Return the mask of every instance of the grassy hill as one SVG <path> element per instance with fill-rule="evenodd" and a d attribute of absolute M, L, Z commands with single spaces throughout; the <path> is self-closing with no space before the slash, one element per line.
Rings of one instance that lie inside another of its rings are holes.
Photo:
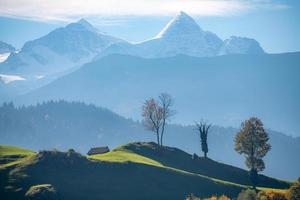
<path fill-rule="evenodd" d="M 17 164 L 21 162 L 25 159 L 35 154 L 33 151 L 17 147 L 4 145 L 0 145 L 0 168 L 2 168 L 9 167 L 9 166 Z"/>
<path fill-rule="evenodd" d="M 224 164 L 213 160 L 208 158 L 200 157 L 193 159 L 191 155 L 177 148 L 169 147 L 164 147 L 160 149 L 157 144 L 152 142 L 148 143 L 142 143 L 138 142 L 125 145 L 118 148 L 113 151 L 120 152 L 134 152 L 134 153 L 152 160 L 159 163 L 164 166 L 172 167 L 173 168 L 182 170 L 215 178 L 232 182 L 244 185 L 252 185 L 248 177 L 248 171 L 229 165 Z M 279 180 L 262 175 L 259 176 L 260 181 L 259 186 L 263 187 L 274 188 L 281 188 L 288 187 L 287 183 Z"/>
<path fill-rule="evenodd" d="M 184 199 L 185 196 L 191 193 L 201 197 L 208 197 L 214 194 L 220 195 L 225 194 L 232 197 L 236 197 L 237 195 L 245 186 L 239 183 L 239 178 L 244 181 L 246 173 L 242 173 L 243 170 L 210 160 L 204 160 L 200 157 L 199 160 L 192 159 L 190 155 L 178 149 L 169 147 L 165 147 L 161 149 L 154 143 L 131 143 L 115 149 L 108 153 L 102 155 L 88 156 L 83 156 L 71 150 L 67 152 L 51 151 L 41 151 L 37 153 L 25 150 L 18 151 L 13 147 L 0 147 L 7 150 L 1 152 L 0 156 L 9 154 L 12 155 L 20 155 L 27 152 L 20 162 L 0 164 L 0 194 L 6 199 L 24 199 L 24 195 L 32 186 L 39 187 L 46 184 L 54 187 L 58 194 L 60 194 L 62 199 L 123 199 Z M 288 183 L 269 178 L 264 180 L 263 186 L 268 187 L 274 184 L 280 188 L 286 188 Z M 217 167 L 222 173 L 227 174 L 222 181 L 220 174 L 214 174 Z M 228 171 L 236 169 L 237 174 L 228 174 Z M 208 165 L 212 165 L 212 171 L 207 170 Z M 179 165 L 183 161 L 187 162 L 186 165 Z M 230 179 L 237 182 L 230 181 Z"/>
<path fill-rule="evenodd" d="M 33 106 L 17 107 L 10 103 L 0 106 L 0 134 L 1 142 L 5 144 L 13 144 L 19 146 L 24 146 L 34 150 L 58 148 L 65 151 L 70 148 L 82 153 L 86 153 L 92 146 L 108 146 L 114 148 L 122 144 L 126 144 L 131 141 L 152 141 L 153 135 L 143 127 L 142 123 L 127 119 L 108 110 L 103 108 L 78 102 L 54 101 L 49 101 Z M 263 172 L 269 176 L 287 180 L 294 180 L 299 177 L 300 159 L 295 159 L 300 151 L 300 138 L 295 138 L 275 131 L 267 130 L 269 134 L 272 149 L 265 158 L 267 169 Z M 243 156 L 239 155 L 234 149 L 234 138 L 239 129 L 213 126 L 209 136 L 209 155 L 212 159 L 242 168 L 245 167 Z M 170 125 L 169 124 L 164 135 L 167 146 L 175 146 L 189 153 L 201 152 L 199 137 L 193 126 Z"/>

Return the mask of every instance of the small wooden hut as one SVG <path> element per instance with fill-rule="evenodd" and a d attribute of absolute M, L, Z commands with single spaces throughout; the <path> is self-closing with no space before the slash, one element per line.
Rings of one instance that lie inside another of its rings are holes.
<path fill-rule="evenodd" d="M 102 154 L 106 153 L 110 151 L 108 146 L 103 146 L 105 147 L 98 147 L 92 148 L 88 151 L 87 155 L 91 155 Z"/>

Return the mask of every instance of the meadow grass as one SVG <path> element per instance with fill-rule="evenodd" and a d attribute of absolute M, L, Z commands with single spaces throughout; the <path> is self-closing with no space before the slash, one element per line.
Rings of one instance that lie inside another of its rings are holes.
<path fill-rule="evenodd" d="M 0 145 L 0 169 L 3 168 L 7 168 L 12 166 L 17 165 L 27 160 L 32 157 L 36 154 L 35 152 L 30 150 L 21 148 L 19 147 L 4 145 Z"/>
<path fill-rule="evenodd" d="M 28 150 L 29 149 L 24 149 L 19 147 L 4 145 L 0 145 L 0 156 L 4 156 L 19 155 L 23 155 L 25 156 L 29 155 L 33 155 L 35 154 L 34 151 Z"/>
<path fill-rule="evenodd" d="M 163 167 L 161 166 L 164 166 L 160 163 L 156 161 L 146 157 L 140 155 L 129 151 L 125 151 L 117 150 L 116 151 L 112 151 L 104 154 L 100 154 L 96 155 L 88 156 L 88 158 L 96 160 L 98 160 L 110 162 L 132 162 L 145 164 L 150 165 Z"/>

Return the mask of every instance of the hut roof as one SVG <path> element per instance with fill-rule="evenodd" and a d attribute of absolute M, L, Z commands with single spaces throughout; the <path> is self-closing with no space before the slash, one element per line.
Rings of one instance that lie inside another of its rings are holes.
<path fill-rule="evenodd" d="M 103 146 L 105 147 L 99 147 L 91 148 L 88 152 L 87 154 L 89 155 L 102 154 L 106 153 L 110 151 L 108 146 Z"/>

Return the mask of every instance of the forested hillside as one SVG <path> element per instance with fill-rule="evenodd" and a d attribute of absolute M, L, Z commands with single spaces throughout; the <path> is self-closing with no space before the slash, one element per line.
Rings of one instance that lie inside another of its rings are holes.
<path fill-rule="evenodd" d="M 111 148 L 133 141 L 155 141 L 155 135 L 144 128 L 141 123 L 120 116 L 106 109 L 77 102 L 51 101 L 34 106 L 22 107 L 16 107 L 10 103 L 3 104 L 0 108 L 0 143 L 21 146 L 36 150 L 43 149 L 51 149 L 55 148 L 64 150 L 72 148 L 85 154 L 91 147 L 108 145 Z M 300 165 L 298 157 L 300 150 L 300 139 L 287 136 L 281 133 L 269 130 L 270 138 L 272 149 L 266 157 L 266 166 L 265 174 L 276 177 L 293 180 L 297 178 Z M 209 157 L 219 161 L 241 167 L 245 167 L 243 157 L 237 154 L 234 150 L 234 137 L 238 129 L 213 126 L 209 134 L 208 139 Z M 168 125 L 165 135 L 165 144 L 178 147 L 190 153 L 196 153 L 202 156 L 200 145 L 200 140 L 194 126 Z"/>

